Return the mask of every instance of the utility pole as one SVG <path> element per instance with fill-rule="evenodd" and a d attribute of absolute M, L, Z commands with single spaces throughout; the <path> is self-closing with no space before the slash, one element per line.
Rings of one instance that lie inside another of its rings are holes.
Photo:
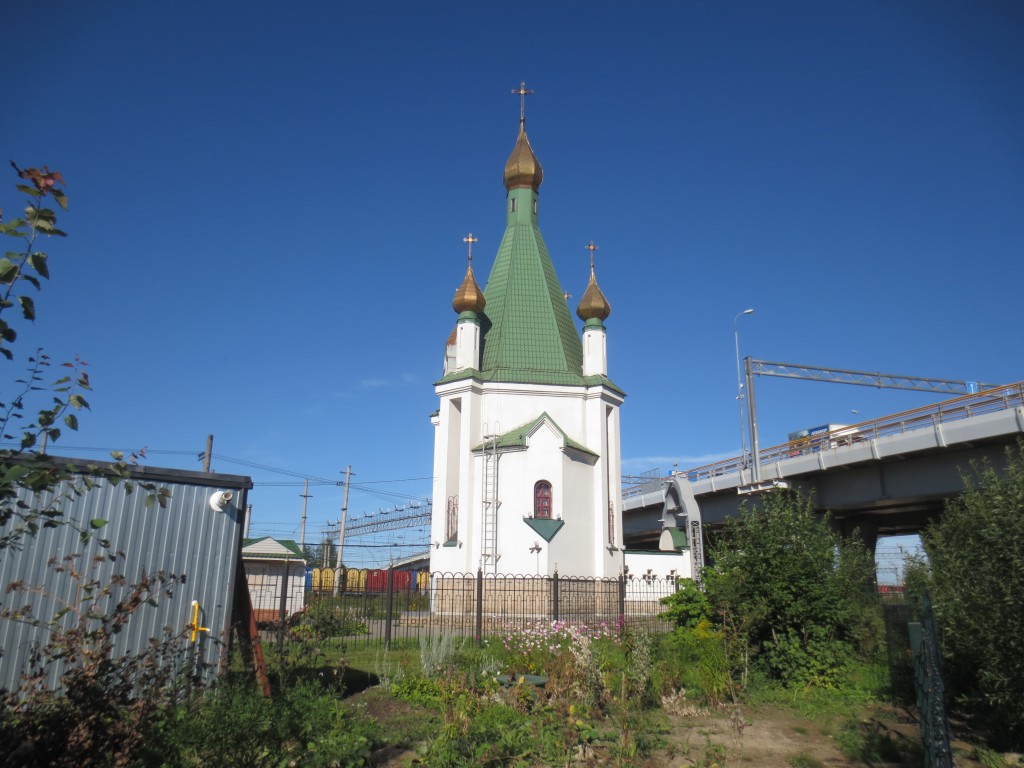
<path fill-rule="evenodd" d="M 312 496 L 308 494 L 308 478 L 304 482 L 304 490 L 301 496 L 303 498 L 302 515 L 300 534 L 300 547 L 304 552 L 305 542 L 305 532 L 307 516 L 307 500 Z"/>
<path fill-rule="evenodd" d="M 214 436 L 211 434 L 207 436 L 206 449 L 203 458 L 204 462 L 203 467 L 203 471 L 207 473 L 211 472 L 211 462 Z"/>
<path fill-rule="evenodd" d="M 336 558 L 334 592 L 336 596 L 339 592 L 340 588 L 340 580 L 342 573 L 344 539 L 349 495 L 350 480 L 352 475 L 351 465 L 347 465 L 344 484 L 344 492 L 337 553 Z"/>

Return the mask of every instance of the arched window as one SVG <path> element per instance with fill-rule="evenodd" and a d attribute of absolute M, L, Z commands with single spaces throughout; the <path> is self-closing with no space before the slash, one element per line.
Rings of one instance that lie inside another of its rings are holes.
<path fill-rule="evenodd" d="M 535 483 L 534 494 L 534 518 L 545 519 L 550 519 L 552 516 L 552 486 L 548 481 L 542 480 Z"/>

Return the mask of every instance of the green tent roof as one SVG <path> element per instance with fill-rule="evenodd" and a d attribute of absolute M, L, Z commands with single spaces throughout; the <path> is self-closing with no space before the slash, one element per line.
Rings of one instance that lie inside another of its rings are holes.
<path fill-rule="evenodd" d="M 567 303 L 537 224 L 511 221 L 507 227 L 485 289 L 487 303 L 482 324 L 482 372 L 497 381 L 518 381 L 525 377 L 536 383 L 567 384 L 583 384 L 582 369 L 583 354 L 581 341 L 570 315 Z M 513 190 L 508 195 L 527 197 L 519 205 L 529 204 L 527 190 Z"/>

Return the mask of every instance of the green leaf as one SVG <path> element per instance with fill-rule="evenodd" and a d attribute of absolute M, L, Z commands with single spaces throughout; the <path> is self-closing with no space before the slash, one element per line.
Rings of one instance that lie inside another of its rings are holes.
<path fill-rule="evenodd" d="M 29 265 L 42 277 L 48 279 L 50 277 L 47 264 L 47 254 L 42 252 L 35 252 L 30 255 L 28 259 Z"/>
<path fill-rule="evenodd" d="M 68 210 L 67 198 L 66 194 L 61 190 L 56 189 L 52 189 L 51 193 L 53 197 L 60 207 L 64 210 Z"/>
<path fill-rule="evenodd" d="M 22 478 L 29 473 L 30 469 L 26 466 L 22 465 L 14 465 L 7 468 L 2 481 L 2 485 L 11 485 L 17 482 Z"/>
<path fill-rule="evenodd" d="M 41 224 L 52 225 L 56 223 L 56 215 L 54 211 L 46 208 L 38 208 L 32 205 L 28 205 L 25 210 L 27 220 L 39 229 Z"/>
<path fill-rule="evenodd" d="M 11 284 L 17 276 L 18 270 L 18 266 L 9 259 L 5 257 L 0 259 L 0 283 Z"/>
<path fill-rule="evenodd" d="M 95 518 L 89 521 L 90 526 L 93 530 L 102 528 L 108 524 L 108 520 L 100 518 Z"/>
<path fill-rule="evenodd" d="M 71 394 L 69 397 L 69 404 L 76 409 L 89 408 L 89 405 L 85 398 L 78 394 Z"/>
<path fill-rule="evenodd" d="M 155 505 L 156 501 L 156 496 L 150 494 L 145 497 L 144 504 L 147 509 L 151 509 Z"/>
<path fill-rule="evenodd" d="M 28 296 L 19 296 L 18 300 L 21 306 L 22 313 L 24 318 L 29 321 L 34 321 L 36 316 L 34 302 L 32 298 Z"/>
<path fill-rule="evenodd" d="M 78 429 L 78 422 L 77 417 L 73 414 L 66 414 L 64 418 L 64 423 L 71 429 L 77 431 Z"/>

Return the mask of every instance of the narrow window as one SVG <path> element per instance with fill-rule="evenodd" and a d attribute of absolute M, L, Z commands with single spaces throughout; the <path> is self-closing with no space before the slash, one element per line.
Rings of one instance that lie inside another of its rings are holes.
<path fill-rule="evenodd" d="M 516 212 L 517 208 L 517 202 L 516 198 L 512 198 L 511 201 L 511 212 Z"/>
<path fill-rule="evenodd" d="M 552 515 L 552 487 L 550 483 L 542 479 L 535 484 L 534 493 L 534 517 L 540 519 L 550 519 Z"/>
<path fill-rule="evenodd" d="M 458 496 L 453 496 L 448 498 L 446 516 L 445 539 L 446 543 L 456 541 L 458 537 Z"/>
<path fill-rule="evenodd" d="M 535 198 L 533 201 L 533 213 L 537 215 L 538 209 L 538 202 Z"/>

